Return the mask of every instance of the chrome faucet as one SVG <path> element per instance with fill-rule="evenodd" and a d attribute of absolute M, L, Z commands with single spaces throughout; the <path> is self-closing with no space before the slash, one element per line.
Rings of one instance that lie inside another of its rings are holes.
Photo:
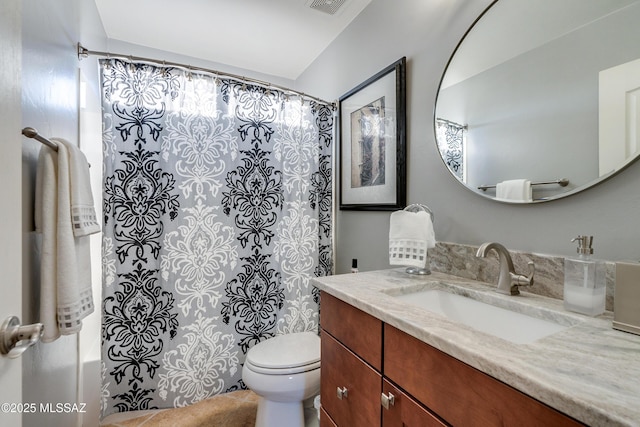
<path fill-rule="evenodd" d="M 513 262 L 509 252 L 503 245 L 493 242 L 488 242 L 480 246 L 476 254 L 477 257 L 486 257 L 489 251 L 493 249 L 499 254 L 500 270 L 498 281 L 497 292 L 509 295 L 519 295 L 519 286 L 533 286 L 535 267 L 533 262 L 528 263 L 530 276 L 527 276 L 515 273 Z"/>

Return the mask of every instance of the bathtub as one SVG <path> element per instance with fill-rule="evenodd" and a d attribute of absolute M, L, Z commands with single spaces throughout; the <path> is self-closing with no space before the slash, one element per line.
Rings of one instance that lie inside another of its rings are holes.
<path fill-rule="evenodd" d="M 81 388 L 79 391 L 79 401 L 86 404 L 84 413 L 82 413 L 81 424 L 82 427 L 98 427 L 100 423 L 101 380 L 101 372 L 102 368 L 100 339 L 96 339 L 92 345 L 81 365 L 80 370 L 80 379 Z"/>

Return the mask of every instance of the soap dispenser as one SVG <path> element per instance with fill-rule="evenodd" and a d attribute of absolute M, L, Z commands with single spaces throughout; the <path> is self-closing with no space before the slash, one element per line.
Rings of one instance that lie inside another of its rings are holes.
<path fill-rule="evenodd" d="M 568 310 L 592 316 L 597 316 L 605 311 L 606 290 L 605 273 L 605 266 L 603 262 L 592 258 L 593 250 L 593 236 L 579 236 L 571 240 L 578 243 L 577 251 L 578 258 L 565 258 L 564 275 L 564 307 Z"/>

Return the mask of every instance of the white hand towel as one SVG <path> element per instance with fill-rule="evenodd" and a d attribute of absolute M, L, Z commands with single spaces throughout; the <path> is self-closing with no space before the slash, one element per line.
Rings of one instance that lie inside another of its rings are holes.
<path fill-rule="evenodd" d="M 36 199 L 34 216 L 36 223 L 36 231 L 42 233 L 40 314 L 40 321 L 45 325 L 42 342 L 52 342 L 62 334 L 66 335 L 78 332 L 82 326 L 82 319 L 94 311 L 91 283 L 89 236 L 74 237 L 72 216 L 71 197 L 72 189 L 70 159 L 67 147 L 69 143 L 53 139 L 58 147 L 58 153 L 45 146 L 41 147 L 36 180 Z"/>
<path fill-rule="evenodd" d="M 497 184 L 496 189 L 496 198 L 500 200 L 510 201 L 531 202 L 532 200 L 532 192 L 531 181 L 526 179 L 517 179 L 513 180 L 508 180 Z"/>
<path fill-rule="evenodd" d="M 63 139 L 59 138 L 56 141 L 65 145 L 67 149 L 69 161 L 70 198 L 73 232 L 76 237 L 84 236 L 96 233 L 100 231 L 100 226 L 98 222 L 93 198 L 91 188 L 89 165 L 84 153 L 76 146 Z"/>
<path fill-rule="evenodd" d="M 427 253 L 427 249 L 435 247 L 435 237 L 431 215 L 425 211 L 411 212 L 402 210 L 393 212 L 390 217 L 389 246 L 389 263 L 392 265 L 412 266 L 420 268 L 426 268 Z"/>
<path fill-rule="evenodd" d="M 44 331 L 41 340 L 45 342 L 51 342 L 58 338 L 60 334 L 57 324 L 57 318 L 56 314 L 57 308 L 56 286 L 57 280 L 57 238 L 56 234 L 57 214 L 57 153 L 46 147 L 42 147 L 39 155 L 36 179 L 36 189 L 34 219 L 37 233 L 41 233 L 40 270 L 40 321 L 44 326 Z"/>

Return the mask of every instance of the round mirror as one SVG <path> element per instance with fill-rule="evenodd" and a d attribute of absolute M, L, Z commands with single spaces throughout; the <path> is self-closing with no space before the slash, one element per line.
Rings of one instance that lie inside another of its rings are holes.
<path fill-rule="evenodd" d="M 445 165 L 458 180 L 475 193 L 500 201 L 526 203 L 554 200 L 586 189 L 617 173 L 637 158 L 640 150 L 640 0 L 500 0 L 493 3 L 474 24 L 457 47 L 443 75 L 436 103 L 435 126 L 437 144 Z"/>

